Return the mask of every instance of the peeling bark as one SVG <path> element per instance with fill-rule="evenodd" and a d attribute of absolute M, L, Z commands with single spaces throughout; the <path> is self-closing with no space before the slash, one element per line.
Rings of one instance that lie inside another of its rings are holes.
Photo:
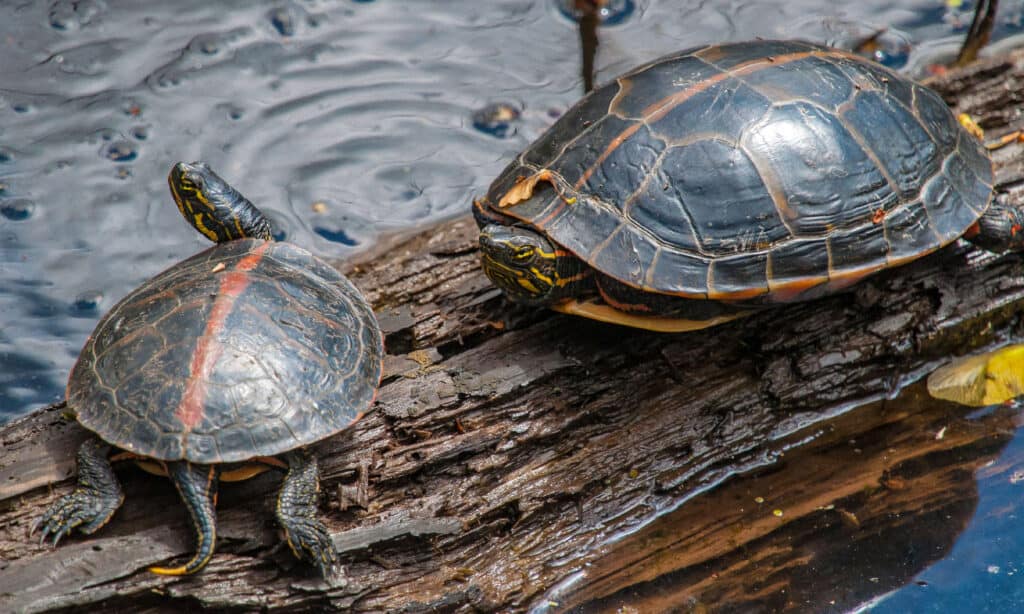
<path fill-rule="evenodd" d="M 149 574 L 146 566 L 191 553 L 191 534 L 171 483 L 128 468 L 119 469 L 127 501 L 110 524 L 91 538 L 73 537 L 54 550 L 27 537 L 28 529 L 44 507 L 73 488 L 74 451 L 87 432 L 62 418 L 60 408 L 46 408 L 0 429 L 0 611 L 122 610 L 175 611 L 194 606 L 228 610 L 295 610 L 339 606 L 357 611 L 453 612 L 527 609 L 554 586 L 615 548 L 607 540 L 653 521 L 661 512 L 734 475 L 773 465 L 782 446 L 813 437 L 822 422 L 839 415 L 856 423 L 867 402 L 888 398 L 950 357 L 1020 337 L 1024 276 L 1019 255 L 993 256 L 961 244 L 903 268 L 878 275 L 839 296 L 773 310 L 705 331 L 674 335 L 646 333 L 508 305 L 478 269 L 473 222 L 465 217 L 382 246 L 346 268 L 374 306 L 387 336 L 386 375 L 375 410 L 346 433 L 315 446 L 323 477 L 323 514 L 340 550 L 346 575 L 327 585 L 281 548 L 271 509 L 280 477 L 270 474 L 221 488 L 219 550 L 206 570 L 194 577 L 170 578 Z M 816 506 L 852 496 L 847 485 L 877 479 L 897 461 L 876 460 L 861 467 L 851 463 L 844 478 L 813 494 L 803 512 L 750 533 L 740 530 L 750 518 L 724 512 L 686 547 L 691 566 L 732 557 L 738 573 L 765 573 L 778 531 L 810 531 L 800 520 L 812 517 Z M 952 105 L 975 116 L 994 136 L 1020 121 L 1024 53 L 978 63 L 932 83 Z M 1024 164 L 1020 144 L 996 151 L 998 188 L 1010 202 L 1024 203 Z M 730 587 L 706 579 L 692 590 L 731 599 Z M 962 463 L 967 472 L 979 456 Z"/>

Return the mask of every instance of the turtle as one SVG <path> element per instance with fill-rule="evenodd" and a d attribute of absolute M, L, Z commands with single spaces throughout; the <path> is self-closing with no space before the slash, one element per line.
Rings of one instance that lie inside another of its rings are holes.
<path fill-rule="evenodd" d="M 47 509 L 34 526 L 55 545 L 74 528 L 90 535 L 108 522 L 125 498 L 110 463 L 129 459 L 150 472 L 170 477 L 188 511 L 197 541 L 195 554 L 177 567 L 151 567 L 149 571 L 166 576 L 199 572 L 214 554 L 216 534 L 215 504 L 219 482 L 246 479 L 273 467 L 285 472 L 275 510 L 289 547 L 299 559 L 315 565 L 326 578 L 337 560 L 329 533 L 317 514 L 319 475 L 317 458 L 306 448 L 349 427 L 373 404 L 382 373 L 383 339 L 372 309 L 352 283 L 327 263 L 299 246 L 273 240 L 271 225 L 263 213 L 202 162 L 178 163 L 170 171 L 168 185 L 183 217 L 216 245 L 155 275 L 120 301 L 100 320 L 72 368 L 66 390 L 67 410 L 92 434 L 77 450 L 77 488 Z"/>
<path fill-rule="evenodd" d="M 876 272 L 913 261 L 963 237 L 990 251 L 1022 250 L 1024 217 L 1019 209 L 994 197 L 993 165 L 984 144 L 966 132 L 936 92 L 849 52 L 796 40 L 759 40 L 697 47 L 662 57 L 628 72 L 586 95 L 509 164 L 474 203 L 483 272 L 513 301 L 625 325 L 659 331 L 688 331 L 719 324 L 773 305 L 815 298 L 838 291 Z"/>

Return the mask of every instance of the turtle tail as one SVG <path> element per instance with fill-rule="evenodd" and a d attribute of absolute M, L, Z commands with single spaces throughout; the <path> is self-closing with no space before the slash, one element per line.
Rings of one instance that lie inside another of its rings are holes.
<path fill-rule="evenodd" d="M 188 510 L 197 538 L 196 551 L 192 558 L 180 567 L 150 567 L 149 571 L 161 575 L 185 575 L 194 573 L 205 567 L 214 553 L 216 537 L 216 527 L 215 506 L 219 477 L 219 468 L 212 465 L 196 465 L 186 462 L 168 463 L 168 475 L 176 487 Z"/>

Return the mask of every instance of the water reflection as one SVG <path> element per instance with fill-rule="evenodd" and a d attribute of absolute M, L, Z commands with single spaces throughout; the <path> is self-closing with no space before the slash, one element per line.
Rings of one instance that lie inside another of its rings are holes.
<path fill-rule="evenodd" d="M 1009 526 L 1015 520 L 1024 443 L 1014 435 L 1021 415 L 1018 407 L 1003 406 L 981 413 L 930 398 L 919 383 L 896 399 L 859 408 L 814 429 L 820 433 L 811 443 L 790 450 L 774 465 L 736 479 L 700 496 L 611 545 L 572 583 L 550 597 L 540 610 L 581 612 L 730 611 L 843 611 L 869 606 L 880 612 L 922 611 L 941 603 L 941 611 L 966 611 L 966 605 L 988 603 L 973 588 L 986 574 L 1015 573 L 1023 535 Z M 952 594 L 965 608 L 949 610 L 946 601 Z M 1007 532 L 1003 542 L 991 538 L 1001 528 Z"/>
<path fill-rule="evenodd" d="M 1024 550 L 1024 534 L 1020 529 L 1020 502 L 1024 479 L 1024 436 L 1018 430 L 1002 452 L 975 472 L 977 502 L 967 525 L 946 557 L 918 574 L 912 582 L 870 604 L 864 610 L 880 614 L 934 611 L 961 612 L 974 611 L 1007 612 L 1018 611 L 1024 599 L 1024 586 L 1020 577 L 1024 572 L 1021 554 Z M 1014 423 L 1020 425 L 1019 413 Z"/>

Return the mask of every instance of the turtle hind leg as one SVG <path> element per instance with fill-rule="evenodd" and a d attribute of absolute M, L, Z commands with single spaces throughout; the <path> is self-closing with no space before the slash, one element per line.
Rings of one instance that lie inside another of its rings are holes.
<path fill-rule="evenodd" d="M 107 523 L 122 503 L 124 498 L 123 492 L 107 456 L 109 446 L 98 439 L 92 438 L 85 441 L 80 447 L 77 454 L 78 483 L 74 492 L 59 499 L 39 518 L 32 530 L 42 529 L 41 543 L 51 536 L 54 546 L 76 526 L 82 533 L 91 534 Z"/>
<path fill-rule="evenodd" d="M 150 567 L 149 571 L 161 575 L 183 575 L 195 573 L 205 567 L 214 553 L 216 534 L 215 502 L 219 478 L 219 470 L 217 466 L 207 465 L 198 465 L 186 462 L 168 463 L 168 475 L 176 487 L 188 510 L 197 538 L 196 552 L 190 560 L 181 566 L 172 568 L 158 567 Z"/>
<path fill-rule="evenodd" d="M 1024 250 L 1024 207 L 1011 205 L 1001 200 L 998 194 L 994 197 L 990 206 L 971 229 L 965 234 L 965 238 L 981 248 L 998 253 L 1010 251 L 1019 252 Z"/>
<path fill-rule="evenodd" d="M 289 468 L 277 500 L 276 513 L 278 520 L 285 532 L 287 542 L 294 554 L 300 559 L 316 565 L 324 577 L 329 576 L 336 559 L 333 542 L 325 526 L 317 517 L 317 503 L 319 488 L 319 473 L 317 459 L 300 451 L 290 453 L 287 457 Z"/>

